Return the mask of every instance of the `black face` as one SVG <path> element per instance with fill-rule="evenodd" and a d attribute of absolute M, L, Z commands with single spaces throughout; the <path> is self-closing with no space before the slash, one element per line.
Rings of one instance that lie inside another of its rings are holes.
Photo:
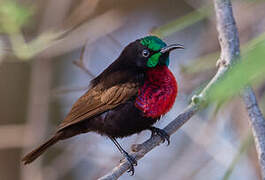
<path fill-rule="evenodd" d="M 120 56 L 126 65 L 132 67 L 142 69 L 152 68 L 148 66 L 148 62 L 152 56 L 160 52 L 158 51 L 154 51 L 148 48 L 140 43 L 140 40 L 137 40 L 131 43 L 126 47 L 124 49 Z M 161 52 L 158 58 L 157 56 L 159 63 L 156 65 L 165 65 L 165 60 L 168 59 L 169 55 L 169 53 L 161 54 Z"/>
<path fill-rule="evenodd" d="M 168 66 L 169 64 L 169 54 L 172 50 L 177 49 L 183 49 L 183 46 L 179 44 L 174 44 L 167 46 L 166 43 L 157 37 L 153 36 L 149 36 L 142 38 L 135 41 L 126 46 L 117 60 L 111 66 L 112 71 L 121 70 L 143 70 L 151 68 L 156 68 L 154 67 L 164 65 Z"/>

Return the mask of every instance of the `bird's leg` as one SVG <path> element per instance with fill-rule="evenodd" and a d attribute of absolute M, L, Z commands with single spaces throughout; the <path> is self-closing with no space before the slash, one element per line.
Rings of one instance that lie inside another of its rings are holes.
<path fill-rule="evenodd" d="M 132 173 L 130 174 L 133 175 L 134 175 L 134 166 L 137 166 L 137 162 L 134 157 L 130 156 L 120 145 L 115 138 L 111 137 L 109 137 L 111 140 L 115 145 L 124 157 L 125 158 L 127 159 L 130 164 L 130 169 L 127 171 Z"/>
<path fill-rule="evenodd" d="M 151 137 L 152 136 L 157 135 L 161 137 L 163 141 L 164 143 L 166 139 L 167 142 L 167 145 L 171 144 L 170 143 L 170 136 L 162 129 L 161 129 L 154 127 L 150 127 L 149 129 L 152 133 Z"/>

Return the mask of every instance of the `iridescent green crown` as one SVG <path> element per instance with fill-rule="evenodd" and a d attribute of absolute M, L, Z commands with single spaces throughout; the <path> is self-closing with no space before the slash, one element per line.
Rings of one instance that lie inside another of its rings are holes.
<path fill-rule="evenodd" d="M 148 36 L 141 39 L 140 43 L 145 46 L 149 49 L 153 51 L 158 51 L 162 49 L 162 48 L 167 46 L 168 45 L 159 38 L 155 36 Z M 148 59 L 147 66 L 150 67 L 154 67 L 158 64 L 161 54 L 162 53 L 158 52 L 154 54 Z M 164 64 L 168 66 L 169 64 L 169 59 L 168 57 L 164 63 Z"/>
<path fill-rule="evenodd" d="M 166 46 L 167 46 L 165 42 L 162 41 L 162 40 L 155 36 L 148 36 L 146 37 L 141 39 L 141 41 L 140 41 L 142 45 L 143 45 L 154 51 L 157 51 Z"/>

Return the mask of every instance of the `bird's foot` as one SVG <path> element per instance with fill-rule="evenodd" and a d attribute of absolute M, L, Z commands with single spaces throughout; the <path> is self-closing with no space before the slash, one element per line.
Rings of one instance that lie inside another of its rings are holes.
<path fill-rule="evenodd" d="M 137 162 L 135 158 L 128 154 L 120 145 L 115 138 L 111 137 L 109 137 L 116 146 L 118 149 L 122 154 L 125 160 L 125 158 L 126 158 L 130 165 L 130 167 L 128 171 L 129 172 L 131 172 L 131 176 L 134 175 L 134 166 L 137 166 Z M 122 163 L 123 158 L 121 161 Z"/>
<path fill-rule="evenodd" d="M 166 140 L 167 141 L 167 145 L 170 145 L 170 136 L 162 129 L 161 129 L 154 127 L 150 127 L 149 130 L 151 130 L 152 134 L 151 136 L 157 135 L 161 137 L 162 139 L 163 144 Z"/>
<path fill-rule="evenodd" d="M 137 160 L 126 152 L 126 151 L 123 152 L 124 158 L 128 159 L 127 160 L 130 164 L 130 168 L 127 172 L 132 174 L 129 175 L 133 176 L 134 174 L 134 166 L 137 166 Z"/>

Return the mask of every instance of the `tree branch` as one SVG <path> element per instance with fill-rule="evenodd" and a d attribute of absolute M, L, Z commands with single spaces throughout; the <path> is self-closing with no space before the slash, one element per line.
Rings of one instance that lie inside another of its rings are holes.
<path fill-rule="evenodd" d="M 225 65 L 233 63 L 238 58 L 240 53 L 239 46 L 239 42 L 238 33 L 235 21 L 233 16 L 232 7 L 230 0 L 215 0 L 215 8 L 217 19 L 217 27 L 219 35 L 219 40 L 221 47 L 221 58 L 220 65 Z M 261 112 L 257 102 L 256 97 L 251 87 L 247 87 L 243 93 L 243 99 L 247 109 L 249 116 L 250 123 L 252 127 L 252 130 L 255 141 L 256 149 L 258 153 L 258 157 L 261 168 L 262 176 L 265 180 L 265 120 Z"/>
<path fill-rule="evenodd" d="M 168 124 L 164 129 L 170 136 L 174 133 L 192 117 L 199 109 L 203 108 L 203 103 L 206 98 L 208 93 L 212 88 L 223 76 L 232 65 L 238 58 L 240 54 L 238 33 L 232 11 L 232 6 L 230 0 L 214 0 L 217 19 L 217 27 L 219 34 L 219 40 L 221 47 L 221 54 L 219 59 L 217 62 L 218 70 L 216 74 L 209 83 L 200 94 L 193 97 L 192 102 L 178 117 Z M 247 88 L 244 94 L 245 104 L 247 105 L 250 116 L 252 126 L 259 155 L 260 162 L 265 165 L 265 154 L 263 150 L 265 147 L 265 139 L 263 142 L 265 131 L 265 122 L 263 118 L 256 102 L 255 95 L 251 89 Z M 141 144 L 132 146 L 132 150 L 136 152 L 130 154 L 138 160 L 142 158 L 146 154 L 161 143 L 162 139 L 158 136 L 154 136 Z M 130 168 L 128 161 L 123 161 L 110 172 L 98 180 L 113 180 L 117 179 Z"/>
<path fill-rule="evenodd" d="M 87 41 L 81 50 L 81 54 L 80 59 L 73 61 L 73 64 L 80 68 L 82 70 L 92 78 L 96 77 L 91 73 L 91 71 L 85 66 L 84 59 L 85 53 L 87 46 Z"/>
<path fill-rule="evenodd" d="M 265 120 L 261 112 L 257 102 L 256 97 L 251 87 L 247 87 L 243 94 L 244 103 L 245 103 L 249 116 L 249 121 L 252 127 L 252 132 L 254 137 L 256 148 L 258 155 L 259 163 L 261 168 L 262 178 L 265 179 Z"/>

